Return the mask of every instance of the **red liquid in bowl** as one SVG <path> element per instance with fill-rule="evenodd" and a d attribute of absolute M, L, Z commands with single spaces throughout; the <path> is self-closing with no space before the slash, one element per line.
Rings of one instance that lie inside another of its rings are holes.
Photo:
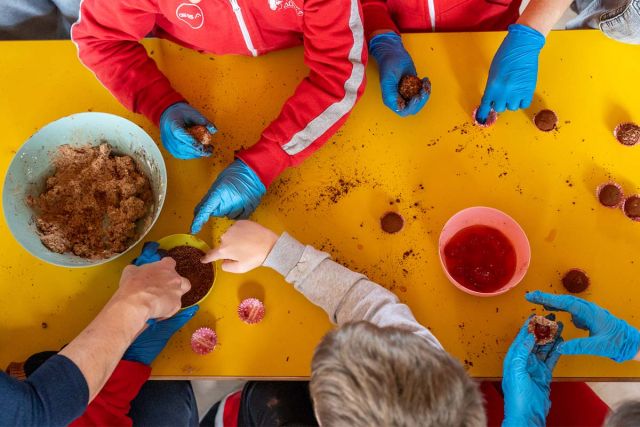
<path fill-rule="evenodd" d="M 516 268 L 516 255 L 513 245 L 503 233 L 492 227 L 481 225 L 475 225 L 463 229 L 456 233 L 447 243 L 444 248 L 444 258 L 447 271 L 460 284 L 470 290 L 483 293 L 495 292 L 505 286 L 513 278 Z"/>

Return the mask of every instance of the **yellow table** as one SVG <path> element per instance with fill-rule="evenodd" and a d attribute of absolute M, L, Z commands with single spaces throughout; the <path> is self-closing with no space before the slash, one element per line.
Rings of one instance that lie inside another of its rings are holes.
<path fill-rule="evenodd" d="M 368 67 L 369 88 L 345 127 L 300 168 L 287 171 L 273 185 L 253 218 L 279 232 L 286 229 L 299 239 L 331 252 L 337 260 L 391 289 L 410 306 L 419 321 L 430 328 L 449 351 L 466 363 L 475 377 L 500 377 L 503 356 L 522 321 L 533 309 L 522 296 L 532 289 L 561 292 L 560 274 L 573 266 L 587 270 L 593 282 L 585 296 L 639 326 L 638 309 L 640 223 L 634 223 L 619 212 L 598 206 L 593 189 L 611 177 L 624 185 L 626 192 L 638 192 L 640 183 L 640 148 L 622 147 L 610 134 L 617 122 L 640 118 L 639 47 L 612 42 L 597 32 L 559 32 L 551 34 L 541 57 L 539 88 L 531 109 L 502 115 L 495 126 L 485 131 L 470 125 L 470 113 L 479 101 L 492 55 L 504 36 L 500 33 L 406 35 L 405 42 L 417 65 L 433 81 L 433 94 L 425 110 L 415 117 L 400 119 L 381 105 L 376 67 Z M 224 274 L 194 320 L 173 338 L 154 366 L 155 376 L 264 377 L 307 377 L 313 348 L 330 326 L 325 315 L 269 270 L 261 269 L 246 275 Z M 148 39 L 146 46 L 178 90 L 214 121 L 220 130 L 214 160 L 176 161 L 165 154 L 169 175 L 168 198 L 159 221 L 148 237 L 152 239 L 188 230 L 192 210 L 215 176 L 231 159 L 236 148 L 252 145 L 306 72 L 300 48 L 256 58 L 205 56 L 162 41 Z M 103 267 L 74 270 L 45 265 L 28 254 L 12 239 L 4 221 L 0 222 L 0 284 L 0 367 L 43 349 L 56 349 L 74 337 L 91 319 L 116 289 L 119 272 L 140 248 Z M 158 130 L 140 116 L 128 112 L 80 65 L 71 42 L 0 43 L 0 170 L 5 171 L 14 152 L 30 134 L 54 119 L 81 111 L 103 111 L 122 115 L 138 123 L 158 141 Z M 437 259 L 437 238 L 443 223 L 459 209 L 476 205 L 492 206 L 508 212 L 524 227 L 531 241 L 533 257 L 529 273 L 518 288 L 500 297 L 482 299 L 463 294 L 446 281 Z M 556 372 L 559 377 L 640 378 L 640 364 L 619 364 L 586 356 L 561 359 Z M 204 324 L 215 328 L 221 345 L 209 356 L 197 356 L 188 348 L 191 331 Z M 251 327 L 240 322 L 235 313 L 238 302 L 249 295 L 264 299 L 267 313 L 264 323 Z M 387 209 L 397 209 L 409 220 L 405 230 L 397 235 L 382 235 L 377 220 Z M 558 131 L 540 133 L 531 122 L 532 115 L 544 106 L 554 109 L 561 119 Z M 200 236 L 212 244 L 230 223 L 219 219 Z M 568 325 L 565 337 L 576 337 L 581 333 Z"/>

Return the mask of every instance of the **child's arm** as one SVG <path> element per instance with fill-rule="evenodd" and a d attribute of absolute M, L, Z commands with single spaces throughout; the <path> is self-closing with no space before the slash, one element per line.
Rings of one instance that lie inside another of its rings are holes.
<path fill-rule="evenodd" d="M 548 34 L 574 0 L 532 0 L 527 6 L 516 23 L 525 25 L 536 30 L 545 36 Z"/>
<path fill-rule="evenodd" d="M 139 42 L 153 29 L 158 11 L 155 3 L 149 0 L 142 0 L 134 2 L 94 0 L 83 0 L 81 7 L 79 20 L 72 26 L 71 35 L 78 49 L 78 55 L 83 64 L 89 68 L 106 88 L 126 107 L 135 112 L 143 114 L 157 126 L 163 111 L 171 105 L 186 100 L 174 90 L 166 77 L 160 72 L 155 63 L 147 54 L 146 50 Z"/>
<path fill-rule="evenodd" d="M 291 97 L 285 102 L 278 116 L 263 132 L 259 140 L 251 147 L 238 153 L 238 157 L 254 171 L 266 188 L 287 167 L 298 165 L 324 144 L 346 120 L 364 90 L 367 52 L 359 0 L 304 0 L 302 35 L 304 50 L 304 62 L 309 68 L 309 73 L 300 83 Z"/>
<path fill-rule="evenodd" d="M 399 31 L 392 18 L 387 5 L 387 0 L 361 0 L 362 9 L 364 22 L 365 36 L 368 42 L 373 36 L 386 32 L 394 32 L 399 34 Z"/>
<path fill-rule="evenodd" d="M 253 222 L 247 221 L 238 221 L 221 237 L 221 245 L 206 255 L 202 262 L 224 259 L 222 269 L 229 272 L 242 273 L 262 265 L 272 268 L 282 274 L 284 278 L 313 303 L 325 310 L 333 322 L 339 325 L 352 321 L 365 320 L 379 326 L 393 326 L 416 334 L 424 338 L 435 346 L 441 348 L 440 344 L 430 331 L 418 323 L 408 307 L 400 302 L 395 295 L 377 284 L 367 279 L 364 275 L 354 272 L 331 260 L 328 254 L 304 245 L 285 233 L 279 237 L 269 230 Z"/>
<path fill-rule="evenodd" d="M 515 111 L 528 108 L 531 104 L 537 83 L 539 54 L 545 43 L 545 37 L 569 6 L 572 0 L 532 0 L 515 25 L 510 25 L 508 33 L 494 57 L 492 61 L 484 93 L 475 118 L 481 123 L 485 122 L 491 110 L 501 113 L 507 110 Z"/>

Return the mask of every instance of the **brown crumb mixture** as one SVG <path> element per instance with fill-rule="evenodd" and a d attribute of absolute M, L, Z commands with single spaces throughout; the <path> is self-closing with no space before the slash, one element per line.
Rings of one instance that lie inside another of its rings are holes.
<path fill-rule="evenodd" d="M 36 212 L 35 221 L 43 244 L 52 251 L 58 253 L 72 252 L 76 255 L 84 258 L 103 259 L 126 250 L 129 244 L 136 236 L 136 222 L 147 215 L 152 201 L 152 194 L 148 178 L 140 171 L 131 157 L 114 155 L 111 147 L 106 142 L 97 147 L 86 146 L 82 147 L 61 146 L 53 158 L 54 174 L 47 179 L 45 189 L 38 197 L 29 197 L 27 202 Z"/>
<path fill-rule="evenodd" d="M 176 271 L 179 275 L 188 279 L 191 285 L 191 289 L 181 297 L 182 308 L 187 307 L 197 303 L 206 295 L 213 284 L 214 275 L 212 263 L 203 264 L 200 260 L 206 254 L 199 249 L 189 246 L 183 245 L 172 248 L 166 252 L 166 256 L 173 258 L 176 262 Z"/>

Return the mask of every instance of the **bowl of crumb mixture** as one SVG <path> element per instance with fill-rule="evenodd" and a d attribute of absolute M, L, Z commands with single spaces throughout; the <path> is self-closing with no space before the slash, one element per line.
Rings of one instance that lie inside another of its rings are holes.
<path fill-rule="evenodd" d="M 10 163 L 4 182 L 2 200 L 5 219 L 14 238 L 32 255 L 51 264 L 67 267 L 89 267 L 105 263 L 118 257 L 142 240 L 158 218 L 165 199 L 167 182 L 166 167 L 160 151 L 151 137 L 139 126 L 121 117 L 104 113 L 90 112 L 76 114 L 59 119 L 41 128 L 22 145 Z"/>

